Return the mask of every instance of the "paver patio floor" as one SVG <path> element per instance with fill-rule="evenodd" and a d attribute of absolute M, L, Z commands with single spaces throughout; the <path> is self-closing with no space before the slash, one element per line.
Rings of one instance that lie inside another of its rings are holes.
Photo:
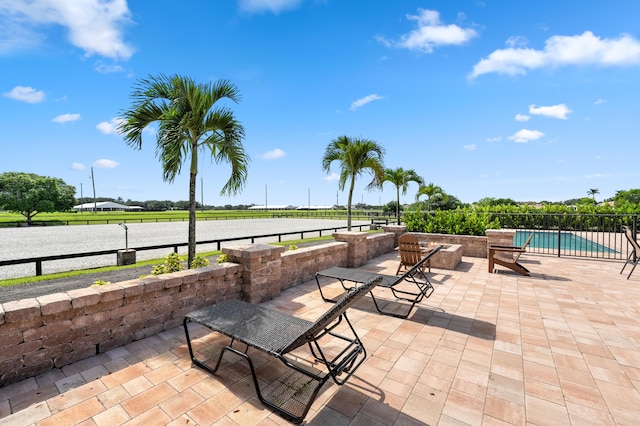
<path fill-rule="evenodd" d="M 525 278 L 503 269 L 497 274 L 487 273 L 487 260 L 465 257 L 455 271 L 432 269 L 433 295 L 418 305 L 407 320 L 380 316 L 368 296 L 348 312 L 369 353 L 367 360 L 344 387 L 327 382 L 307 416 L 306 424 L 339 425 L 409 425 L 413 424 L 524 425 L 637 425 L 640 421 L 640 272 L 628 279 L 619 273 L 622 262 L 527 255 L 520 258 L 533 275 Z M 285 420 L 264 407 L 257 398 L 247 366 L 237 358 L 226 356 L 222 371 L 213 376 L 191 365 L 182 327 L 176 328 L 0 389 L 0 425 L 166 425 L 263 425 L 288 424 Z M 312 320 L 328 308 L 319 295 L 314 279 L 287 290 L 266 305 Z M 362 268 L 394 275 L 399 257 L 395 252 L 374 259 Z M 281 363 L 256 353 L 260 378 L 268 381 Z M 221 344 L 221 338 L 196 325 L 194 330 L 200 349 Z M 339 284 L 328 279 L 321 281 L 329 291 L 339 291 Z"/>

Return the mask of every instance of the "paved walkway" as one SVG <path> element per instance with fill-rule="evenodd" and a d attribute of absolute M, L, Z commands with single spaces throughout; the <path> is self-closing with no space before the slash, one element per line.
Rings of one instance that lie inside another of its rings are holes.
<path fill-rule="evenodd" d="M 378 315 L 368 296 L 348 312 L 370 355 L 346 386 L 325 385 L 305 421 L 313 425 L 410 425 L 414 424 L 523 425 L 637 425 L 640 418 L 640 271 L 629 279 L 619 273 L 622 263 L 528 255 L 523 258 L 533 277 L 519 277 L 509 271 L 488 275 L 486 259 L 465 258 L 456 271 L 433 269 L 434 293 L 405 320 Z M 216 377 L 190 365 L 183 330 L 179 327 L 0 389 L 0 425 L 168 425 L 271 425 L 288 423 L 259 404 L 246 365 L 231 356 Z M 312 319 L 326 309 L 313 280 L 288 290 L 266 305 Z M 366 269 L 394 274 L 398 255 L 391 253 L 366 264 Z M 280 363 L 258 354 L 259 374 L 267 382 Z M 199 348 L 215 347 L 222 341 L 218 335 L 207 335 L 203 328 L 195 329 Z M 338 284 L 327 280 L 323 284 L 337 293 Z"/>

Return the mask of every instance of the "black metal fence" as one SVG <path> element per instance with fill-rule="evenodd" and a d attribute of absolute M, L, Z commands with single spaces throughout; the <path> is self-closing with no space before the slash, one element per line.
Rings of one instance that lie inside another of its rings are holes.
<path fill-rule="evenodd" d="M 619 214 L 553 214 L 521 213 L 490 213 L 500 224 L 501 228 L 515 229 L 517 233 L 514 243 L 521 246 L 533 231 L 534 235 L 527 249 L 528 252 L 566 256 L 611 259 L 626 259 L 630 247 L 621 229 L 622 225 L 630 226 L 636 236 L 638 221 L 638 215 Z"/>
<path fill-rule="evenodd" d="M 278 242 L 282 242 L 282 237 L 286 236 L 299 235 L 299 240 L 304 240 L 306 234 L 307 238 L 318 236 L 322 237 L 327 231 L 336 232 L 340 230 L 348 229 L 347 226 L 339 227 L 287 232 L 287 233 L 266 234 L 210 240 L 197 241 L 195 245 L 216 245 L 216 250 L 221 250 L 222 243 L 238 241 L 249 241 L 254 244 L 257 240 L 272 240 L 276 238 Z M 0 260 L 0 266 L 7 266 L 33 263 L 35 266 L 35 275 L 38 276 L 42 275 L 42 266 L 43 262 L 107 255 L 115 255 L 121 250 L 117 249 L 88 252 L 56 255 L 8 260 Z M 186 241 L 181 243 L 175 243 L 130 248 L 137 251 L 155 250 L 169 248 L 177 253 L 179 247 L 185 247 L 189 245 Z M 362 231 L 364 226 L 367 230 L 372 226 L 369 224 L 362 224 L 358 225 L 352 225 L 352 229 Z"/>
<path fill-rule="evenodd" d="M 189 217 L 156 216 L 152 214 L 127 217 L 118 216 L 117 212 L 113 212 L 114 218 L 84 216 L 80 215 L 76 218 L 60 220 L 32 220 L 30 226 L 51 226 L 74 225 L 111 224 L 126 223 L 152 223 L 175 222 L 187 222 Z M 221 215 L 210 215 L 198 213 L 197 220 L 202 221 L 234 220 L 253 219 L 286 218 L 315 219 L 333 219 L 346 220 L 347 216 L 346 210 L 290 211 L 275 211 L 253 212 L 245 214 Z M 385 218 L 391 221 L 396 220 L 395 214 L 390 212 L 368 211 L 353 211 L 351 220 L 368 220 L 372 218 Z M 24 220 L 18 221 L 6 221 L 0 222 L 0 227 L 15 227 L 28 226 Z"/>

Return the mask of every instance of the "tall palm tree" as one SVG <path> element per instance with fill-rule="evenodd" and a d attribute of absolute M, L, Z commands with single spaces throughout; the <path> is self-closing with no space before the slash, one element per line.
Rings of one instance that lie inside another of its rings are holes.
<path fill-rule="evenodd" d="M 433 183 L 429 183 L 428 185 L 421 185 L 418 190 L 416 196 L 417 201 L 421 195 L 426 195 L 428 199 L 427 200 L 427 210 L 431 210 L 431 198 L 437 194 L 442 194 L 444 193 L 441 187 L 438 186 Z"/>
<path fill-rule="evenodd" d="M 424 185 L 424 181 L 422 177 L 417 174 L 414 169 L 405 170 L 401 167 L 394 169 L 388 168 L 384 170 L 384 175 L 383 182 L 391 182 L 396 188 L 397 198 L 396 213 L 398 226 L 401 224 L 400 209 L 400 194 L 406 195 L 409 183 L 414 182 L 420 185 Z"/>
<path fill-rule="evenodd" d="M 350 180 L 347 206 L 347 225 L 349 232 L 351 229 L 351 210 L 353 193 L 356 177 L 366 172 L 373 175 L 373 180 L 368 184 L 367 189 L 381 186 L 383 181 L 384 173 L 383 158 L 385 153 L 384 148 L 374 141 L 362 138 L 351 138 L 347 136 L 341 136 L 336 139 L 332 140 L 326 148 L 322 161 L 323 170 L 329 173 L 331 165 L 334 161 L 338 161 L 340 165 L 339 190 L 344 190 L 347 180 Z"/>
<path fill-rule="evenodd" d="M 599 189 L 595 188 L 591 189 L 590 188 L 587 192 L 587 194 L 592 196 L 593 198 L 594 204 L 595 202 L 595 195 L 599 193 Z"/>
<path fill-rule="evenodd" d="M 164 181 L 172 183 L 181 170 L 183 162 L 189 161 L 190 180 L 189 187 L 188 264 L 190 266 L 195 256 L 196 236 L 196 178 L 198 171 L 198 151 L 209 152 L 212 158 L 217 163 L 224 161 L 231 164 L 231 175 L 221 191 L 221 195 L 231 195 L 237 193 L 246 184 L 248 159 L 241 141 L 244 137 L 244 128 L 237 120 L 229 108 L 214 105 L 223 98 L 237 103 L 240 98 L 238 88 L 227 80 L 219 80 L 215 83 L 197 84 L 192 79 L 178 75 L 169 76 L 159 75 L 140 80 L 135 85 L 131 96 L 132 104 L 130 109 L 124 111 L 119 129 L 128 145 L 140 150 L 142 146 L 142 134 L 144 129 L 152 123 L 158 124 L 156 154 L 162 164 Z"/>

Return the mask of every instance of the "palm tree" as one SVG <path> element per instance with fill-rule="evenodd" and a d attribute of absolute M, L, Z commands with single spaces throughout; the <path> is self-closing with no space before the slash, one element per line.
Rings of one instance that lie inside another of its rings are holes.
<path fill-rule="evenodd" d="M 361 138 L 352 138 L 345 136 L 341 136 L 336 139 L 332 140 L 326 149 L 322 161 L 323 170 L 329 173 L 332 162 L 336 161 L 340 162 L 339 190 L 344 190 L 347 180 L 350 179 L 350 183 L 347 206 L 347 225 L 349 232 L 351 229 L 351 210 L 353 193 L 356 177 L 365 172 L 373 174 L 373 178 L 372 182 L 368 184 L 367 189 L 381 186 L 384 175 L 383 157 L 384 157 L 384 148 L 374 141 Z"/>
<path fill-rule="evenodd" d="M 400 209 L 400 195 L 402 190 L 402 195 L 406 195 L 409 183 L 414 182 L 420 185 L 424 185 L 424 180 L 413 169 L 405 170 L 401 167 L 394 169 L 388 168 L 384 170 L 384 175 L 383 182 L 391 182 L 396 188 L 397 198 L 396 213 L 398 224 L 399 226 L 401 224 Z"/>
<path fill-rule="evenodd" d="M 427 210 L 431 210 L 431 198 L 437 194 L 442 194 L 444 193 L 441 187 L 438 186 L 433 183 L 429 183 L 428 185 L 421 185 L 418 190 L 416 196 L 417 201 L 421 195 L 425 195 L 428 197 L 427 204 Z"/>
<path fill-rule="evenodd" d="M 595 188 L 591 189 L 590 188 L 587 192 L 587 194 L 592 196 L 593 198 L 594 204 L 595 202 L 595 195 L 599 193 L 599 189 Z"/>
<path fill-rule="evenodd" d="M 172 183 L 181 170 L 183 162 L 188 160 L 190 169 L 189 198 L 188 255 L 189 268 L 195 256 L 196 236 L 196 178 L 198 171 L 198 151 L 209 152 L 216 164 L 225 161 L 231 164 L 231 175 L 221 191 L 221 195 L 231 195 L 237 193 L 246 184 L 248 159 L 241 141 L 244 137 L 244 127 L 238 122 L 230 108 L 215 106 L 216 102 L 226 98 L 237 103 L 240 98 L 238 88 L 227 80 L 219 80 L 212 84 L 196 84 L 192 79 L 177 75 L 170 76 L 160 75 L 138 81 L 131 95 L 132 105 L 130 109 L 123 112 L 123 122 L 119 125 L 119 129 L 128 145 L 140 150 L 142 146 L 142 134 L 144 129 L 152 123 L 158 124 L 156 154 L 162 164 L 164 181 Z"/>

